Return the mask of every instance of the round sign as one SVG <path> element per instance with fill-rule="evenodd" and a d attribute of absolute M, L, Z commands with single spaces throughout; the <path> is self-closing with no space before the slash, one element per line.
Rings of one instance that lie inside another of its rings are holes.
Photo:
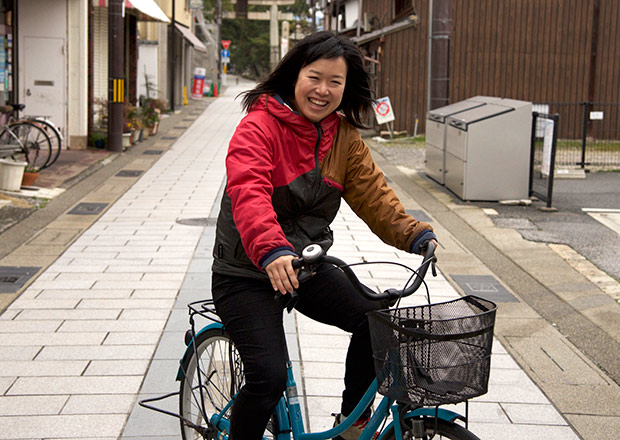
<path fill-rule="evenodd" d="M 390 111 L 390 107 L 388 103 L 386 102 L 379 102 L 376 107 L 376 112 L 381 116 L 386 116 Z"/>

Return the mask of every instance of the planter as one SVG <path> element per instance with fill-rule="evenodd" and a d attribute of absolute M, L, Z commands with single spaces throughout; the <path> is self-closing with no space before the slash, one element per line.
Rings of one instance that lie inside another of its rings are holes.
<path fill-rule="evenodd" d="M 20 191 L 25 167 L 27 166 L 27 162 L 9 160 L 7 159 L 0 159 L 0 190 L 13 191 Z"/>
<path fill-rule="evenodd" d="M 33 186 L 39 176 L 39 172 L 28 172 L 24 171 L 21 186 Z"/>
<path fill-rule="evenodd" d="M 131 138 L 132 134 L 129 132 L 127 133 L 122 133 L 122 147 L 125 149 L 130 147 L 131 145 Z"/>

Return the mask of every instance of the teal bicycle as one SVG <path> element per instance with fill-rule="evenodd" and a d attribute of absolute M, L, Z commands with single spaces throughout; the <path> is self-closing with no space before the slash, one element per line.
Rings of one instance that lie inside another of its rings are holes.
<path fill-rule="evenodd" d="M 464 416 L 439 406 L 462 402 L 487 392 L 496 304 L 482 298 L 469 296 L 446 302 L 412 307 L 398 307 L 400 298 L 410 295 L 420 287 L 430 266 L 435 276 L 434 247 L 430 242 L 424 261 L 403 289 L 389 289 L 378 294 L 361 284 L 349 265 L 334 257 L 325 255 L 318 245 L 309 245 L 295 265 L 300 269 L 299 279 L 316 275 L 315 271 L 320 263 L 328 263 L 336 270 L 342 270 L 361 294 L 374 300 L 389 302 L 397 307 L 368 313 L 377 377 L 353 412 L 338 425 L 326 431 L 310 433 L 305 431 L 301 408 L 291 362 L 287 362 L 288 378 L 286 392 L 278 403 L 265 432 L 264 439 L 283 440 L 325 440 L 337 437 L 350 427 L 374 400 L 377 392 L 384 396 L 363 431 L 360 440 L 448 439 L 457 440 L 474 440 L 479 438 L 467 429 L 467 407 Z M 180 392 L 141 401 L 141 406 L 180 418 L 182 439 L 228 439 L 229 415 L 235 396 L 244 383 L 243 365 L 238 353 L 215 312 L 212 301 L 208 300 L 189 304 L 191 329 L 186 334 L 186 351 L 180 362 L 177 378 L 180 383 Z M 179 395 L 179 415 L 154 407 L 151 403 L 175 395 Z M 213 321 L 199 331 L 195 331 L 197 316 Z M 295 297 L 288 304 L 289 311 L 294 307 Z"/>

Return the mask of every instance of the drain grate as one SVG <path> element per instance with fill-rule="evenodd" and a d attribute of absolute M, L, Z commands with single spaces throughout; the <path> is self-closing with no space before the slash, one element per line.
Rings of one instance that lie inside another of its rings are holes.
<path fill-rule="evenodd" d="M 217 218 L 188 218 L 186 219 L 176 219 L 176 223 L 189 226 L 216 226 Z"/>
<path fill-rule="evenodd" d="M 164 136 L 160 138 L 163 140 L 175 140 L 179 137 L 177 136 Z M 184 127 L 182 128 L 186 128 L 188 127 Z"/>
<path fill-rule="evenodd" d="M 161 155 L 163 152 L 163 150 L 154 150 L 150 149 L 152 150 L 145 150 L 143 153 L 143 154 L 148 155 Z"/>
<path fill-rule="evenodd" d="M 142 170 L 121 170 L 115 175 L 118 177 L 136 177 L 140 176 L 143 172 Z"/>
<path fill-rule="evenodd" d="M 83 215 L 95 215 L 101 213 L 108 205 L 108 203 L 99 203 L 83 202 L 75 206 L 72 210 L 68 212 L 68 214 Z"/>
<path fill-rule="evenodd" d="M 492 276 L 483 275 L 450 275 L 455 282 L 462 288 L 466 295 L 475 295 L 494 302 L 519 302 L 499 281 Z"/>
<path fill-rule="evenodd" d="M 7 293 L 15 293 L 27 283 L 33 275 L 35 275 L 40 269 L 40 267 L 22 267 L 0 266 L 0 294 Z"/>
<path fill-rule="evenodd" d="M 414 217 L 416 220 L 425 222 L 429 223 L 433 221 L 432 220 L 423 210 L 410 209 L 406 209 L 406 213 Z"/>

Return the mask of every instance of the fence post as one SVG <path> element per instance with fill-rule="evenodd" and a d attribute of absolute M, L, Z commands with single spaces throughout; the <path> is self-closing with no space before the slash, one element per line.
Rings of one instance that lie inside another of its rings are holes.
<path fill-rule="evenodd" d="M 577 164 L 580 165 L 582 169 L 585 167 L 586 145 L 587 135 L 588 124 L 589 120 L 589 110 L 592 103 L 590 102 L 582 102 L 579 104 L 584 106 L 583 119 L 582 141 L 582 145 L 581 162 Z"/>
<path fill-rule="evenodd" d="M 553 210 L 552 205 L 553 188 L 555 173 L 555 157 L 557 146 L 558 129 L 559 121 L 559 114 L 555 113 L 551 118 L 554 122 L 553 134 L 551 152 L 551 157 L 549 179 L 546 208 L 549 210 Z"/>
<path fill-rule="evenodd" d="M 532 196 L 533 184 L 534 167 L 535 155 L 536 130 L 537 124 L 537 120 L 539 113 L 533 110 L 532 115 L 531 142 L 530 145 L 531 148 L 530 153 L 530 166 L 528 196 Z"/>

